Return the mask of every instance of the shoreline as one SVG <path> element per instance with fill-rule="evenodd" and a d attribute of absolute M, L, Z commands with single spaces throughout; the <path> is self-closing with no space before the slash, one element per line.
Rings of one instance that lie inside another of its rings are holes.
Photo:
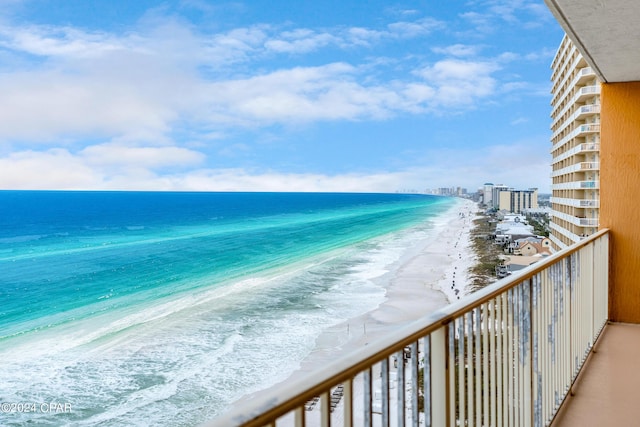
<path fill-rule="evenodd" d="M 314 349 L 286 379 L 260 391 L 246 395 L 232 404 L 232 409 L 255 396 L 270 392 L 285 383 L 309 376 L 317 367 L 325 364 L 334 358 L 348 354 L 359 348 L 388 335 L 396 328 L 417 320 L 438 310 L 461 298 L 467 291 L 466 286 L 469 282 L 469 270 L 475 263 L 477 257 L 471 245 L 470 233 L 477 210 L 476 202 L 461 199 L 445 216 L 443 222 L 436 224 L 433 234 L 423 241 L 405 257 L 394 264 L 389 272 L 373 280 L 385 288 L 385 300 L 376 308 L 357 317 L 344 321 L 325 330 L 317 337 Z"/>

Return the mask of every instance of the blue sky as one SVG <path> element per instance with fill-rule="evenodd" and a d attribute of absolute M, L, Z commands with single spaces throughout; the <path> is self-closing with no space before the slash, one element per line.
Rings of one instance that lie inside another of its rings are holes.
<path fill-rule="evenodd" d="M 368 191 L 384 192 L 458 186 L 474 191 L 485 182 L 550 192 L 550 63 L 564 33 L 541 0 L 401 1 L 326 0 L 314 2 L 286 0 L 217 2 L 204 0 L 148 1 L 88 0 L 0 0 L 0 189 L 105 189 L 250 191 Z"/>

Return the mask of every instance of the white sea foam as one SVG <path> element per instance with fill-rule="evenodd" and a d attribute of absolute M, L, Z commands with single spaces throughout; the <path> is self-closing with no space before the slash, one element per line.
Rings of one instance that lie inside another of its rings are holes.
<path fill-rule="evenodd" d="M 73 424 L 111 426 L 136 424 L 155 425 L 194 425 L 222 411 L 233 401 L 244 395 L 267 387 L 288 377 L 314 348 L 317 337 L 327 328 L 370 311 L 384 301 L 385 293 L 383 277 L 395 268 L 418 241 L 429 238 L 432 225 L 422 225 L 409 230 L 381 237 L 355 246 L 213 288 L 206 288 L 206 276 L 195 290 L 131 308 L 114 309 L 89 319 L 57 326 L 16 342 L 11 351 L 0 352 L 0 397 L 7 401 L 50 401 L 69 400 L 77 410 L 72 417 Z M 106 294 L 104 300 L 115 301 Z"/>

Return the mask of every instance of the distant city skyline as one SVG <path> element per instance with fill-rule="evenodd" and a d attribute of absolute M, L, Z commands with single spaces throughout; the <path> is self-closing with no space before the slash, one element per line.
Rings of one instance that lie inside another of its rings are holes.
<path fill-rule="evenodd" d="M 82 189 L 237 191 L 339 191 L 392 192 L 408 189 L 442 188 L 453 182 L 473 193 L 488 175 L 515 187 L 537 187 L 541 193 L 550 193 L 549 66 L 564 33 L 541 0 L 444 2 L 435 4 L 413 1 L 391 3 L 384 1 L 298 2 L 290 1 L 217 3 L 201 0 L 150 1 L 10 0 L 0 10 L 0 159 L 0 189 Z"/>

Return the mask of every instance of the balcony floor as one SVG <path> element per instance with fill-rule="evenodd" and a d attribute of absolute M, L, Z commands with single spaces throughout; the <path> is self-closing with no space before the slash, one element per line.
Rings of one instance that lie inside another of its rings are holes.
<path fill-rule="evenodd" d="M 553 423 L 552 427 L 624 426 L 638 425 L 640 418 L 640 325 L 610 323 L 605 329 L 596 346 L 596 352 L 590 356 L 574 386 L 574 395 L 568 397 Z"/>

